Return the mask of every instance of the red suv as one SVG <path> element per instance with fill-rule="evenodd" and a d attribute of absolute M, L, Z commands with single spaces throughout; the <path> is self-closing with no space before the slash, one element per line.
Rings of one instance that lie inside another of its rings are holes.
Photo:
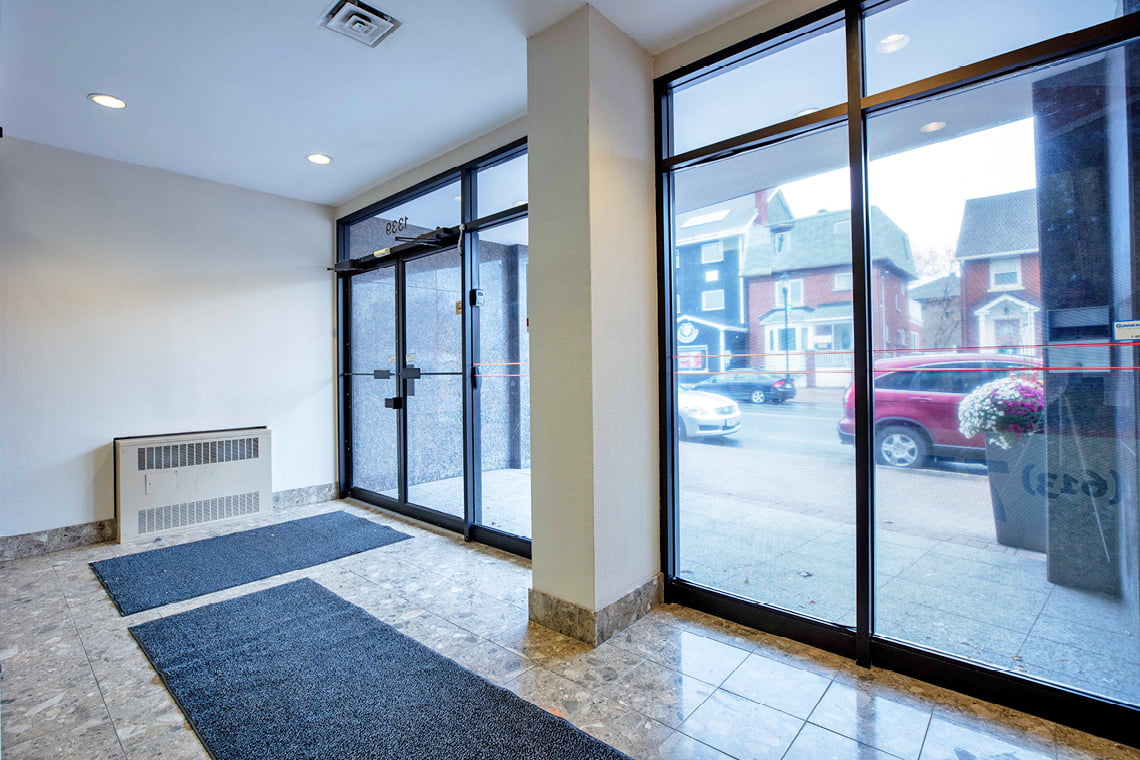
<path fill-rule="evenodd" d="M 1031 370 L 1039 367 L 1039 361 L 1028 357 L 992 354 L 927 354 L 885 359 L 876 362 L 874 388 L 875 459 L 877 463 L 903 468 L 920 468 L 929 455 L 974 460 L 984 460 L 984 438 L 980 435 L 967 439 L 959 431 L 958 407 L 963 398 L 980 385 L 1002 377 L 1010 371 Z M 854 444 L 854 386 L 848 388 L 844 398 L 844 417 L 837 423 L 840 442 Z"/>

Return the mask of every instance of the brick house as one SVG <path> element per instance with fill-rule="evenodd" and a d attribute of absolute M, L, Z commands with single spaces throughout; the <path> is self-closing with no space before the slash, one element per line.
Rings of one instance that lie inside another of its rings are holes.
<path fill-rule="evenodd" d="M 1039 346 L 1042 342 L 1040 251 L 1037 230 L 1037 193 L 1033 189 L 1006 194 L 970 199 L 966 202 L 956 255 L 961 267 L 962 338 L 964 345 L 981 347 L 983 351 L 1040 356 Z"/>
<path fill-rule="evenodd" d="M 742 271 L 748 287 L 749 365 L 774 373 L 792 375 L 800 387 L 844 387 L 851 382 L 853 338 L 850 210 L 841 210 L 754 226 Z M 908 297 L 908 283 L 917 277 L 907 234 L 880 209 L 871 206 L 872 348 L 877 351 L 902 352 L 919 346 L 922 337 L 921 313 Z"/>

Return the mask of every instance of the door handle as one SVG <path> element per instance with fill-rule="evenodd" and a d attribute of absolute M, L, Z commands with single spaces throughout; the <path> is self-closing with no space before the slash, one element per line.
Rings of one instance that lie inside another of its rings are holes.
<path fill-rule="evenodd" d="M 403 398 L 398 396 L 384 399 L 384 404 L 386 408 L 395 409 L 399 409 L 403 408 Z"/>

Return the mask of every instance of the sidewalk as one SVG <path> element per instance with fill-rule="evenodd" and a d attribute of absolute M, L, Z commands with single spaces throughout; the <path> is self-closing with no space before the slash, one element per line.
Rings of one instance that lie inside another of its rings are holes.
<path fill-rule="evenodd" d="M 842 406 L 845 389 L 841 388 L 815 388 L 801 387 L 797 385 L 797 394 L 793 402 L 815 403 L 827 405 L 833 405 L 838 411 Z"/>

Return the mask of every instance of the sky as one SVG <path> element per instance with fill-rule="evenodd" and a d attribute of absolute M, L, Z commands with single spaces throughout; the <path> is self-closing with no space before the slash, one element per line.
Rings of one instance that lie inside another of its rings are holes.
<path fill-rule="evenodd" d="M 952 253 L 956 245 L 966 199 L 1007 193 L 1036 187 L 1033 118 L 1022 120 L 870 161 L 868 181 L 871 204 L 879 207 L 907 233 L 914 252 L 936 251 Z M 781 187 L 795 217 L 811 215 L 822 209 L 835 210 L 850 208 L 848 172 L 845 168 L 786 184 Z"/>

